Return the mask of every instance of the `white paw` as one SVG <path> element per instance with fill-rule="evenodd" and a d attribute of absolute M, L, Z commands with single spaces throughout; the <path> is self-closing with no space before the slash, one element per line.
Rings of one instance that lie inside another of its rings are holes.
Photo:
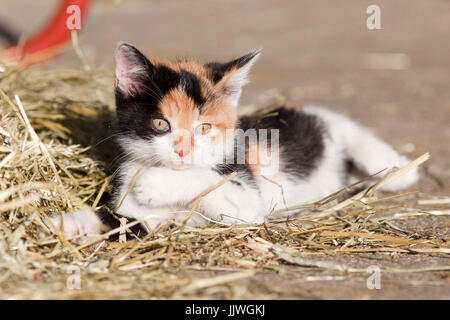
<path fill-rule="evenodd" d="M 140 181 L 138 181 L 134 186 L 132 191 L 139 205 L 147 207 L 151 207 L 150 206 L 152 199 L 150 196 L 151 190 L 148 183 L 144 183 Z"/>
<path fill-rule="evenodd" d="M 55 232 L 54 227 L 66 238 L 72 238 L 76 236 L 82 236 L 77 238 L 76 238 L 75 242 L 80 243 L 87 241 L 90 237 L 95 236 L 101 234 L 104 227 L 100 220 L 95 213 L 91 210 L 85 210 L 81 211 L 77 211 L 72 214 L 70 213 L 64 213 L 60 216 L 51 217 L 50 219 L 53 226 L 51 226 L 49 222 L 44 220 L 45 224 L 52 232 Z"/>
<path fill-rule="evenodd" d="M 390 192 L 395 192 L 404 189 L 408 188 L 418 182 L 419 178 L 419 172 L 417 166 L 415 168 L 392 181 L 381 188 L 379 190 Z M 399 156 L 398 161 L 390 167 L 395 166 L 401 168 L 407 165 L 411 160 L 403 156 Z"/>
<path fill-rule="evenodd" d="M 157 178 L 153 176 L 146 175 L 142 177 L 138 180 L 133 188 L 133 192 L 136 199 L 139 205 L 144 206 L 149 208 L 159 206 L 167 202 L 174 196 L 167 192 L 167 187 L 159 182 Z"/>

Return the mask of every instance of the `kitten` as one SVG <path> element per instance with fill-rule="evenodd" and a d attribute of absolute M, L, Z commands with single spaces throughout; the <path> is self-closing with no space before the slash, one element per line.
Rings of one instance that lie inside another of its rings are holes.
<path fill-rule="evenodd" d="M 299 111 L 283 107 L 270 114 L 238 118 L 237 113 L 239 99 L 250 69 L 260 54 L 259 50 L 226 63 L 213 63 L 203 64 L 193 61 L 168 61 L 156 58 L 147 58 L 134 47 L 122 42 L 116 50 L 116 73 L 115 90 L 120 147 L 124 150 L 126 158 L 120 166 L 116 192 L 111 208 L 116 208 L 117 215 L 137 220 L 146 219 L 144 229 L 154 229 L 168 220 L 183 221 L 198 197 L 232 173 L 237 172 L 230 180 L 204 196 L 196 209 L 200 214 L 194 214 L 186 223 L 192 226 L 208 224 L 212 220 L 224 223 L 262 223 L 272 210 L 283 209 L 289 204 L 315 201 L 344 187 L 349 183 L 348 161 L 367 174 L 373 174 L 387 168 L 405 166 L 409 161 L 366 129 L 343 116 L 326 109 L 309 106 Z M 419 179 L 418 173 L 416 169 L 385 186 L 383 191 L 394 191 L 411 186 Z M 77 224 L 85 225 L 84 230 L 92 230 L 93 222 L 82 213 L 75 213 Z M 63 223 L 70 223 L 70 218 L 66 215 Z M 59 225 L 58 218 L 53 221 Z M 71 227 L 68 233 L 74 233 Z M 106 219 L 103 211 L 102 220 Z"/>

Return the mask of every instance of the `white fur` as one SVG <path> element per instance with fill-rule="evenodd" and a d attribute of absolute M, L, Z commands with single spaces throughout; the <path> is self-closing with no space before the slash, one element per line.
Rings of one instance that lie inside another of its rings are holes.
<path fill-rule="evenodd" d="M 327 109 L 309 106 L 303 110 L 308 113 L 314 114 L 324 121 L 336 147 L 346 151 L 348 156 L 355 164 L 359 169 L 370 175 L 374 174 L 382 170 L 394 167 L 402 167 L 409 163 L 409 159 L 399 154 L 389 145 L 377 137 L 367 129 L 354 122 L 340 114 L 333 112 Z M 384 191 L 397 191 L 401 189 L 407 188 L 417 182 L 419 178 L 418 169 L 416 168 L 411 171 L 398 178 L 380 189 Z"/>

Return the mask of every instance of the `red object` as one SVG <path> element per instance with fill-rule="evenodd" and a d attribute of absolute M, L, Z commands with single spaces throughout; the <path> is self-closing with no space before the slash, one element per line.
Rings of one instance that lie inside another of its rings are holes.
<path fill-rule="evenodd" d="M 67 20 L 71 15 L 73 13 L 67 13 L 67 8 L 72 5 L 77 5 L 80 9 L 80 14 L 81 22 L 83 23 L 90 4 L 91 0 L 62 0 L 58 8 L 48 24 L 39 32 L 26 41 L 23 46 L 16 46 L 6 49 L 6 56 L 8 59 L 16 61 L 26 56 L 23 62 L 24 66 L 26 66 L 46 60 L 54 56 L 60 52 L 66 42 L 71 39 L 71 31 L 67 26 Z"/>

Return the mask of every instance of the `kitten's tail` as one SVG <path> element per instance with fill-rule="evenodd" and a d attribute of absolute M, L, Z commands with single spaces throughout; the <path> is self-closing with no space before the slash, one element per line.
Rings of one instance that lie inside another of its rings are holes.
<path fill-rule="evenodd" d="M 385 169 L 389 169 L 393 167 L 401 168 L 410 162 L 410 159 L 401 155 L 385 142 L 380 139 L 367 129 L 361 126 L 342 115 L 336 113 L 326 109 L 311 107 L 306 107 L 305 111 L 313 113 L 325 122 L 334 143 L 339 143 L 350 161 L 360 170 L 370 175 L 377 173 Z M 393 192 L 410 187 L 420 179 L 417 167 L 382 187 L 381 191 L 389 191 Z"/>

